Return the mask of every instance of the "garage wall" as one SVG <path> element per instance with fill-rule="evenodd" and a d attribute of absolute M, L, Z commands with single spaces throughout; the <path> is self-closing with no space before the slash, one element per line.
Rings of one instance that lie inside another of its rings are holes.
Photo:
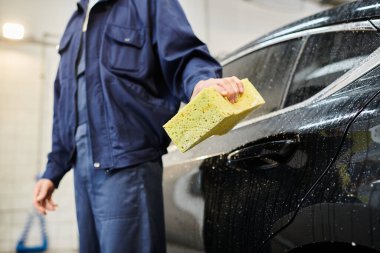
<path fill-rule="evenodd" d="M 13 252 L 17 241 L 20 236 L 28 214 L 32 209 L 32 192 L 36 173 L 42 170 L 46 161 L 46 154 L 50 148 L 50 141 L 52 110 L 52 85 L 58 61 L 58 57 L 54 46 L 43 46 L 37 43 L 10 43 L 0 39 L 0 230 L 0 252 Z M 318 6 L 306 3 L 300 0 L 292 0 L 292 8 L 285 9 L 276 4 L 270 6 L 264 1 L 254 4 L 248 1 L 238 0 L 180 0 L 196 34 L 209 45 L 210 51 L 215 55 L 222 55 L 277 27 L 320 10 Z M 0 25 L 10 21 L 24 23 L 27 37 L 56 43 L 72 11 L 76 6 L 76 0 L 35 0 L 31 1 L 19 0 L 0 0 Z M 57 211 L 47 216 L 47 226 L 52 252 L 69 252 L 77 248 L 77 234 L 76 230 L 72 173 L 69 173 L 64 179 L 55 195 L 59 207 Z M 31 234 L 31 242 L 37 242 L 38 237 L 34 230 Z"/>
<path fill-rule="evenodd" d="M 272 30 L 290 23 L 300 18 L 305 17 L 328 8 L 325 6 L 323 7 L 312 2 L 297 0 L 287 0 L 289 1 L 276 0 L 180 0 L 196 34 L 204 41 L 208 43 L 209 48 L 213 55 L 220 56 L 225 54 L 267 33 Z"/>
<path fill-rule="evenodd" d="M 0 43 L 0 150 L 0 252 L 10 252 L 15 246 L 16 241 L 21 235 L 28 214 L 32 209 L 32 195 L 35 175 L 42 169 L 45 157 L 41 150 L 47 150 L 50 128 L 51 103 L 50 90 L 46 80 L 52 80 L 50 75 L 43 79 L 43 69 L 47 73 L 53 73 L 52 66 L 43 66 L 41 60 L 42 48 L 34 45 L 19 45 Z M 57 194 L 57 200 L 60 205 L 59 211 L 55 214 L 48 216 L 48 230 L 51 237 L 51 243 L 57 247 L 67 247 L 65 242 L 69 241 L 73 245 L 73 239 L 65 234 L 75 231 L 75 225 L 72 218 L 74 214 L 70 200 L 73 194 L 71 189 L 70 176 L 64 182 L 66 190 Z M 31 242 L 39 242 L 36 233 L 32 233 Z M 52 55 L 54 50 L 48 49 L 45 54 Z M 49 62 L 56 61 L 50 57 L 45 57 Z"/>
<path fill-rule="evenodd" d="M 36 174 L 43 169 L 46 159 L 46 153 L 50 147 L 50 139 L 52 112 L 52 83 L 56 70 L 58 59 L 55 46 L 44 46 L 40 44 L 27 42 L 21 43 L 10 43 L 0 39 L 0 202 L 0 252 L 14 252 L 16 242 L 21 235 L 28 215 L 32 210 L 32 195 Z M 0 0 L 0 26 L 5 22 L 18 22 L 24 24 L 26 31 L 26 37 L 30 38 L 58 43 L 59 37 L 75 4 L 75 0 L 35 0 L 31 1 L 19 0 Z M 72 177 L 71 173 L 63 180 L 60 190 L 56 192 L 56 200 L 59 205 L 57 213 L 47 215 L 47 228 L 51 247 L 56 251 L 67 252 L 77 248 L 75 214 L 73 202 Z M 40 242 L 39 227 L 34 227 L 30 234 L 28 244 L 34 244 Z"/>

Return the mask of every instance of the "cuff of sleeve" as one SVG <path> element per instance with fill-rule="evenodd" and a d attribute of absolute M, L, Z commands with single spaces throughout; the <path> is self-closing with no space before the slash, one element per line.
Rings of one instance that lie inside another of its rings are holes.
<path fill-rule="evenodd" d="M 61 180 L 65 174 L 66 173 L 63 173 L 57 169 L 55 169 L 50 166 L 48 166 L 42 175 L 41 178 L 46 179 L 48 179 L 52 181 L 56 189 L 57 187 L 58 189 L 59 184 Z"/>

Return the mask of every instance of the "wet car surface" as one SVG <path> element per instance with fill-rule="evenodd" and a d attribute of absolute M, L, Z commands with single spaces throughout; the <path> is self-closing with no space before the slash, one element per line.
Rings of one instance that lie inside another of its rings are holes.
<path fill-rule="evenodd" d="M 380 22 L 380 4 L 376 1 L 359 1 L 311 17 L 292 24 L 267 35 L 233 53 L 222 62 L 225 76 L 235 75 L 241 78 L 248 77 L 266 100 L 266 105 L 256 111 L 226 135 L 211 138 L 184 154 L 172 147 L 164 159 L 164 185 L 166 222 L 168 242 L 182 247 L 205 252 L 314 252 L 330 250 L 338 251 L 367 252 L 380 251 L 380 36 L 378 29 Z"/>

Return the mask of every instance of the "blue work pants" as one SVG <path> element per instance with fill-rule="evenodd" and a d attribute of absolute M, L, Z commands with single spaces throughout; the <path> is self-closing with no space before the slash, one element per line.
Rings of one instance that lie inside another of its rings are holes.
<path fill-rule="evenodd" d="M 77 128 L 76 139 L 77 156 L 74 171 L 74 177 L 76 209 L 79 232 L 80 253 L 142 253 L 155 252 L 160 253 L 166 251 L 163 205 L 162 182 L 162 163 L 160 158 L 137 166 L 114 170 L 94 169 L 92 162 L 92 157 L 88 133 L 87 124 L 82 124 Z"/>

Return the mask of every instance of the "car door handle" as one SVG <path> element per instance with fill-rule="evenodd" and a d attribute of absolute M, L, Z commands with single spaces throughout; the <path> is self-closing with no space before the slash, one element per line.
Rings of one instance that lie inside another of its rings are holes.
<path fill-rule="evenodd" d="M 272 168 L 289 161 L 294 154 L 297 148 L 298 142 L 297 140 L 292 140 L 284 140 L 265 142 L 267 143 L 256 144 L 236 150 L 230 153 L 227 157 L 227 163 L 230 165 L 236 164 L 245 161 L 255 163 L 257 168 L 264 169 L 268 169 Z"/>

